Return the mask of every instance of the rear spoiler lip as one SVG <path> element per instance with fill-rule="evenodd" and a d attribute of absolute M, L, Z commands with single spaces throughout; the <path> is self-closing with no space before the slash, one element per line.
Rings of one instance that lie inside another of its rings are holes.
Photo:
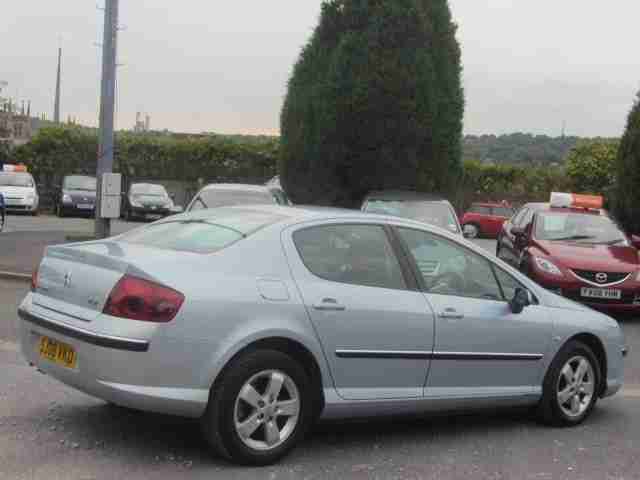
<path fill-rule="evenodd" d="M 146 352 L 149 348 L 149 341 L 99 334 L 77 327 L 51 320 L 32 313 L 21 307 L 18 311 L 19 317 L 24 321 L 52 331 L 68 337 L 76 339 L 93 345 L 112 349 L 129 351 L 134 352 Z"/>

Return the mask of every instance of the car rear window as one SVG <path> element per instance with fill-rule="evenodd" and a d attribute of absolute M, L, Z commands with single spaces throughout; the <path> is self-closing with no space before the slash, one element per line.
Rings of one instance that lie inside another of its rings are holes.
<path fill-rule="evenodd" d="M 270 192 L 266 191 L 263 192 L 257 191 L 233 190 L 219 189 L 209 189 L 201 192 L 191 208 L 193 210 L 213 208 L 226 206 L 260 204 L 276 204 L 277 200 Z"/>
<path fill-rule="evenodd" d="M 164 249 L 204 254 L 213 253 L 247 237 L 264 227 L 274 223 L 283 218 L 282 216 L 257 212 L 243 212 L 228 214 L 222 214 L 214 218 L 188 218 L 165 221 L 149 225 L 141 229 L 135 230 L 122 236 L 121 240 L 125 242 Z"/>

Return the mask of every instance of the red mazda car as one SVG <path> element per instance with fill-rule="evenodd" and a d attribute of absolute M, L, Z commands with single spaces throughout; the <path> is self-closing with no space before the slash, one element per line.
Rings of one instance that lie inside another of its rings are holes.
<path fill-rule="evenodd" d="M 505 225 L 498 239 L 497 256 L 518 268 L 544 287 L 570 299 L 583 303 L 595 308 L 611 311 L 640 311 L 640 259 L 638 251 L 640 247 L 640 237 L 626 235 L 611 217 L 601 208 L 593 209 L 576 206 L 558 207 L 553 204 L 527 204 Z"/>
<path fill-rule="evenodd" d="M 469 209 L 462 218 L 461 223 L 465 237 L 470 238 L 475 238 L 481 236 L 493 238 L 497 237 L 502 228 L 504 222 L 511 218 L 514 213 L 514 209 L 506 203 L 473 203 Z"/>

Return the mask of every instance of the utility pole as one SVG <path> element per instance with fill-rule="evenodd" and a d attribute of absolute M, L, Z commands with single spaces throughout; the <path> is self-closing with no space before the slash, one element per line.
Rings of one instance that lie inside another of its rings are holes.
<path fill-rule="evenodd" d="M 99 134 L 100 138 L 96 175 L 98 183 L 97 190 L 98 195 L 96 205 L 95 232 L 96 238 L 105 238 L 110 236 L 111 224 L 109 219 L 100 217 L 103 192 L 102 191 L 102 177 L 104 173 L 109 173 L 113 172 L 114 148 L 114 117 L 115 101 L 118 18 L 118 0 L 106 0 L 105 9 L 103 45 L 103 54 Z"/>
<path fill-rule="evenodd" d="M 56 124 L 60 123 L 60 107 L 61 85 L 61 67 L 62 49 L 63 48 L 59 47 L 58 52 L 58 61 L 56 83 L 55 99 L 54 108 L 54 121 Z"/>

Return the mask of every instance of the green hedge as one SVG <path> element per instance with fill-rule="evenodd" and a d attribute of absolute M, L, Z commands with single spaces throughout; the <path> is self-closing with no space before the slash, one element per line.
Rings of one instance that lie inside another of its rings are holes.
<path fill-rule="evenodd" d="M 201 178 L 204 182 L 239 181 L 262 182 L 275 175 L 280 147 L 278 137 L 229 137 L 214 135 L 203 136 L 118 133 L 116 138 L 115 169 L 128 177 L 164 180 L 177 180 L 195 184 Z M 538 201 L 547 200 L 552 190 L 567 191 L 572 190 L 572 183 L 562 167 L 544 167 L 528 168 L 521 166 L 489 165 L 474 161 L 465 161 L 462 178 L 455 191 L 443 192 L 462 210 L 473 200 L 507 200 L 515 202 Z M 69 173 L 95 173 L 97 152 L 97 130 L 75 127 L 48 127 L 40 130 L 30 143 L 16 149 L 12 155 L 15 160 L 25 163 L 43 186 L 48 185 Z"/>

